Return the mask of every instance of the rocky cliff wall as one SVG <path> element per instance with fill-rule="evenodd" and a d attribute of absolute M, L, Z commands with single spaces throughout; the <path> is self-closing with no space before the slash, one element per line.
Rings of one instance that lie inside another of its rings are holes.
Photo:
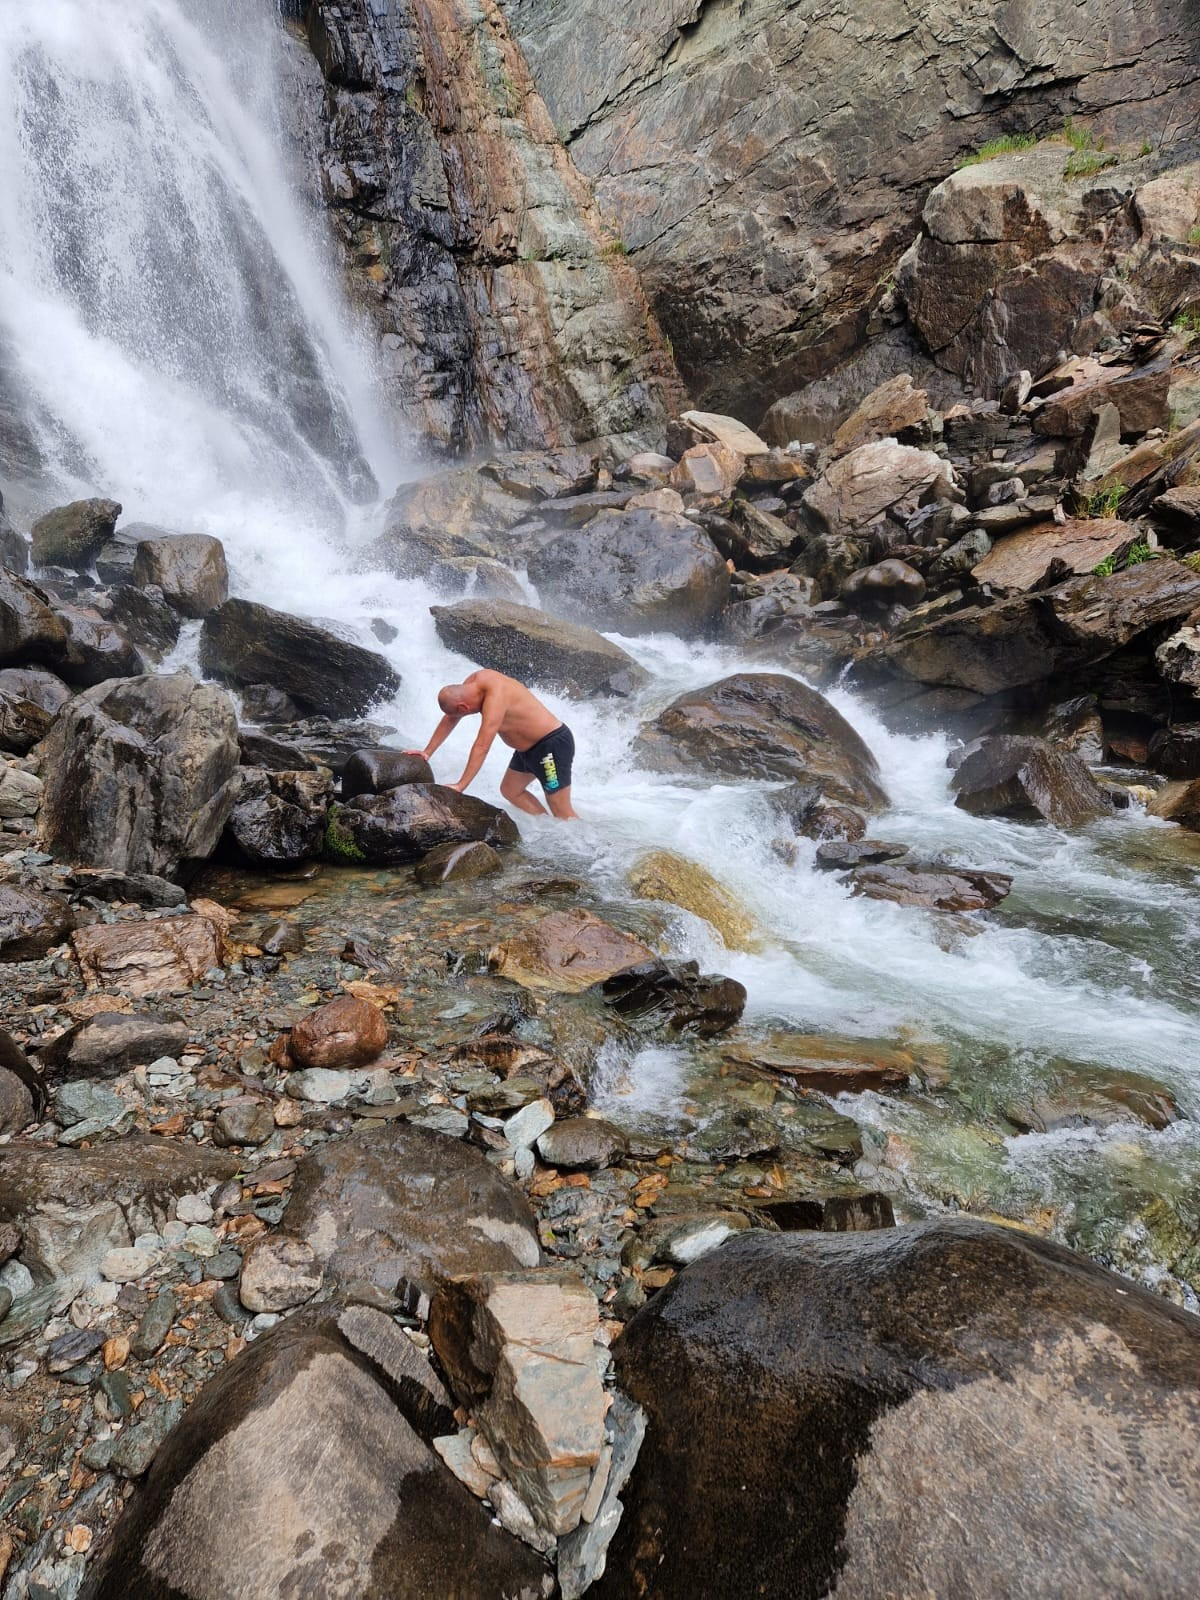
<path fill-rule="evenodd" d="M 436 448 L 464 450 L 493 439 L 514 446 L 551 445 L 659 428 L 679 387 L 674 365 L 619 240 L 604 226 L 588 185 L 575 171 L 495 0 L 310 0 L 304 25 L 325 79 L 325 143 L 319 157 L 324 193 L 346 248 L 352 282 L 382 325 L 384 356 L 405 411 Z"/>
<path fill-rule="evenodd" d="M 696 401 L 754 419 L 774 398 L 818 379 L 862 342 L 872 301 L 915 234 L 928 192 L 984 142 L 1008 132 L 1051 133 L 1070 115 L 1105 139 L 1169 156 L 1200 132 L 1200 8 L 1189 0 L 761 0 L 499 0 L 530 63 L 534 80 L 578 168 L 592 181 L 604 216 L 627 246 Z"/>

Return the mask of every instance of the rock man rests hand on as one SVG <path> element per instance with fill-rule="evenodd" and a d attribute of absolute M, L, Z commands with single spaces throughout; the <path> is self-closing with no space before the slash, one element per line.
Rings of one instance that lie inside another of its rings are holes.
<path fill-rule="evenodd" d="M 493 670 L 478 670 L 461 682 L 440 689 L 437 700 L 443 715 L 424 750 L 405 752 L 429 759 L 465 716 L 479 715 L 482 721 L 460 780 L 448 787 L 464 793 L 481 768 L 496 736 L 515 751 L 499 789 L 504 799 L 529 815 L 546 815 L 546 808 L 527 791 L 535 777 L 541 784 L 550 814 L 562 820 L 578 817 L 571 804 L 571 781 L 575 742 L 571 731 L 518 680 Z"/>

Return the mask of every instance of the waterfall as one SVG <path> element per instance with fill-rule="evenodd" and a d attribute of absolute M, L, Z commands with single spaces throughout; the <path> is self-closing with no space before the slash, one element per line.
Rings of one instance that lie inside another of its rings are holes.
<path fill-rule="evenodd" d="M 389 621 L 399 635 L 387 650 L 404 679 L 395 703 L 379 712 L 405 744 L 426 738 L 435 717 L 433 690 L 465 670 L 436 640 L 425 586 L 362 570 L 340 551 L 404 471 L 397 429 L 374 383 L 370 348 L 340 297 L 335 258 L 287 157 L 278 99 L 289 43 L 273 0 L 7 0 L 0 10 L 0 466 L 12 489 L 14 445 L 4 435 L 15 412 L 28 428 L 41 500 L 102 492 L 123 502 L 126 517 L 219 534 L 229 554 L 235 592 L 324 619 L 375 646 L 370 619 Z M 683 850 L 728 883 L 751 907 L 764 936 L 755 953 L 727 952 L 706 926 L 681 913 L 672 926 L 676 950 L 747 983 L 749 1023 L 934 1040 L 948 1050 L 941 1093 L 900 1101 L 860 1095 L 850 1109 L 878 1138 L 911 1142 L 935 1197 L 976 1193 L 992 1204 L 1007 1182 L 1033 1204 L 1072 1207 L 1087 1186 L 1100 1213 L 1130 1186 L 1194 1182 L 1200 1173 L 1196 1124 L 1022 1140 L 975 1139 L 980 1122 L 995 1126 L 1007 1096 L 1035 1089 L 1067 1064 L 1077 1078 L 1144 1071 L 1167 1083 L 1192 1117 L 1200 1111 L 1194 977 L 1200 954 L 1196 861 L 1176 835 L 1133 812 L 1078 834 L 965 815 L 949 803 L 943 739 L 895 737 L 848 694 L 833 697 L 878 755 L 893 804 L 873 829 L 920 852 L 1015 873 L 1015 893 L 994 918 L 969 925 L 859 898 L 815 865 L 811 843 L 780 860 L 764 784 L 670 780 L 638 770 L 629 753 L 639 724 L 679 693 L 740 666 L 735 651 L 662 637 L 623 641 L 654 676 L 637 705 L 549 703 L 577 729 L 576 802 L 586 821 L 570 829 L 522 821 L 527 853 L 619 897 L 632 859 L 651 845 Z M 646 1054 L 638 1102 L 688 1100 L 684 1053 L 667 1047 Z M 506 752 L 495 751 L 476 786 L 493 799 Z M 440 778 L 458 777 L 461 738 L 436 758 Z"/>

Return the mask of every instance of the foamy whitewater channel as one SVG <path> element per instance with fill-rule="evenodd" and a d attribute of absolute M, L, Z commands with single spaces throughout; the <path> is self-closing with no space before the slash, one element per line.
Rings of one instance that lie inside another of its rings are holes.
<path fill-rule="evenodd" d="M 436 720 L 435 689 L 470 669 L 438 642 L 427 607 L 443 596 L 359 564 L 391 489 L 413 474 L 372 367 L 369 342 L 342 302 L 333 252 L 287 158 L 278 91 L 289 48 L 271 0 L 43 0 L 0 9 L 0 368 L 13 370 L 57 499 L 102 491 L 122 501 L 125 519 L 214 534 L 226 544 L 233 592 L 321 621 L 375 649 L 374 618 L 399 630 L 386 652 L 404 679 L 399 696 L 373 716 L 397 727 L 397 744 L 423 743 Z M 1190 1119 L 1158 1134 L 1139 1126 L 1017 1139 L 984 1132 L 1007 1099 L 1030 1091 L 1060 1069 L 1149 1074 L 1172 1090 L 1186 1118 L 1200 1113 L 1196 972 L 1200 962 L 1200 856 L 1191 837 L 1132 811 L 1078 833 L 966 816 L 949 802 L 944 737 L 898 737 L 848 693 L 830 696 L 877 756 L 892 803 L 871 832 L 929 854 L 1014 874 L 1014 893 L 992 917 L 962 922 L 853 897 L 834 875 L 815 871 L 808 841 L 788 866 L 771 847 L 779 831 L 762 784 L 671 780 L 637 769 L 629 753 L 639 725 L 681 691 L 710 682 L 740 665 L 735 651 L 661 637 L 617 640 L 653 674 L 638 702 L 580 704 L 545 696 L 577 733 L 576 827 L 519 818 L 525 852 L 621 898 L 630 863 L 654 845 L 682 851 L 725 882 L 755 915 L 763 940 L 755 954 L 727 951 L 711 928 L 680 912 L 670 921 L 675 950 L 747 985 L 747 1024 L 938 1042 L 948 1047 L 950 1085 L 938 1095 L 898 1100 L 858 1095 L 844 1107 L 868 1130 L 867 1176 L 890 1137 L 911 1154 L 889 1168 L 925 1204 L 1052 1206 L 1072 1236 L 1099 1249 L 1136 1196 L 1183 1192 L 1200 1178 L 1200 1137 Z M 683 1117 L 689 1068 L 687 1050 L 658 1047 L 606 1064 L 595 1089 L 606 1111 L 630 1120 Z M 438 777 L 457 778 L 471 737 L 465 729 L 434 758 Z M 473 789 L 493 801 L 508 753 L 497 747 Z M 176 659 L 194 663 L 195 627 L 186 631 Z"/>

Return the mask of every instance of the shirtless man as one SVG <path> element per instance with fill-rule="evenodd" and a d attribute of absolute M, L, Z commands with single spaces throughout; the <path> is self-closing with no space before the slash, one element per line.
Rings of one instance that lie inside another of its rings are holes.
<path fill-rule="evenodd" d="M 562 820 L 578 817 L 571 804 L 571 782 L 574 741 L 572 733 L 520 681 L 494 670 L 477 670 L 461 684 L 448 685 L 438 692 L 438 705 L 444 714 L 424 750 L 405 752 L 429 758 L 441 746 L 463 717 L 478 714 L 482 721 L 460 780 L 448 787 L 464 793 L 481 768 L 496 736 L 515 751 L 500 787 L 502 798 L 529 815 L 546 815 L 546 809 L 527 790 L 535 777 L 541 783 L 551 815 Z"/>

